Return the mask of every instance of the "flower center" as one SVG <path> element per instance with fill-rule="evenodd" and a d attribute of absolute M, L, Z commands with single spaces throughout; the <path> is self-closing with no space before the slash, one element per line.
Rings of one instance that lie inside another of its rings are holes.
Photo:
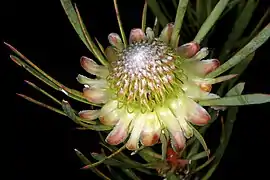
<path fill-rule="evenodd" d="M 115 92 L 115 96 L 121 105 L 125 105 L 130 110 L 134 110 L 134 108 L 138 108 L 143 112 L 148 111 L 152 111 L 156 105 L 162 105 L 169 96 L 176 96 L 181 93 L 181 81 L 183 74 L 179 66 L 181 62 L 180 58 L 173 53 L 172 49 L 162 42 L 156 40 L 152 42 L 138 42 L 130 45 L 118 54 L 118 60 L 111 63 L 110 73 L 108 77 L 108 81 L 112 90 Z"/>

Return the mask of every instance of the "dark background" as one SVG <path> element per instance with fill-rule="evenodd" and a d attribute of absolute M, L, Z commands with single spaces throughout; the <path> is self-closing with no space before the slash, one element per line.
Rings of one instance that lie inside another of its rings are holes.
<path fill-rule="evenodd" d="M 73 151 L 74 147 L 86 153 L 100 150 L 95 143 L 97 136 L 90 131 L 78 131 L 69 119 L 17 97 L 15 93 L 22 93 L 46 102 L 46 98 L 22 81 L 26 79 L 47 90 L 61 99 L 63 98 L 70 100 L 64 95 L 51 89 L 12 62 L 9 58 L 10 51 L 3 45 L 4 41 L 10 43 L 46 72 L 67 86 L 79 90 L 83 87 L 75 79 L 78 73 L 87 75 L 80 66 L 79 60 L 82 55 L 93 57 L 78 37 L 61 6 L 60 1 L 55 0 L 39 1 L 20 1 L 10 0 L 1 5 L 2 32 L 1 47 L 2 51 L 1 66 L 2 78 L 1 90 L 4 90 L 1 100 L 3 105 L 1 123 L 2 131 L 8 133 L 3 135 L 4 148 L 9 155 L 3 154 L 8 160 L 9 164 L 3 165 L 8 168 L 7 174 L 9 179 L 49 178 L 53 177 L 63 179 L 67 177 L 78 179 L 88 178 L 96 178 L 92 173 L 80 171 L 81 163 Z M 230 179 L 239 178 L 248 179 L 252 177 L 256 179 L 268 176 L 269 158 L 269 104 L 241 107 L 235 125 L 230 143 L 220 164 L 212 179 Z M 102 1 L 78 1 L 77 2 L 82 16 L 90 34 L 97 37 L 104 46 L 108 46 L 107 35 L 111 32 L 119 32 L 116 19 L 112 0 Z M 241 78 L 246 83 L 245 93 L 270 93 L 269 76 L 269 41 L 257 51 L 255 58 Z M 143 1 L 124 1 L 119 1 L 124 27 L 127 33 L 134 27 L 140 27 Z M 87 107 L 73 101 L 71 104 L 83 109 Z M 268 2 L 264 0 L 264 6 L 269 6 Z M 48 102 L 53 105 L 53 102 Z"/>

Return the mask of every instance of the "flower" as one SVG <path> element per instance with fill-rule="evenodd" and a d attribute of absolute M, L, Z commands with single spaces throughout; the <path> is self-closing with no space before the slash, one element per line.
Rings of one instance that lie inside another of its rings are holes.
<path fill-rule="evenodd" d="M 181 150 L 185 145 L 186 139 L 193 136 L 192 124 L 199 125 L 206 125 L 211 118 L 207 111 L 196 102 L 199 100 L 217 98 L 219 97 L 215 94 L 210 93 L 212 84 L 214 84 L 234 77 L 236 75 L 231 75 L 214 78 L 205 78 L 206 74 L 216 69 L 219 65 L 218 59 L 209 59 L 203 60 L 208 54 L 208 48 L 200 48 L 198 43 L 192 42 L 188 43 L 176 48 L 172 48 L 169 44 L 174 26 L 171 22 L 163 29 L 157 38 L 151 28 L 146 28 L 146 33 L 141 29 L 132 29 L 129 38 L 129 45 L 125 47 L 119 35 L 115 33 L 109 34 L 108 38 L 111 45 L 104 51 L 110 65 L 106 66 L 100 65 L 90 58 L 82 57 L 81 62 L 82 67 L 89 73 L 96 76 L 95 80 L 82 75 L 78 75 L 77 79 L 80 83 L 85 85 L 83 92 L 84 97 L 89 101 L 101 105 L 100 110 L 86 110 L 79 113 L 82 118 L 93 119 L 99 118 L 100 122 L 104 124 L 113 126 L 113 129 L 106 138 L 106 142 L 112 145 L 117 145 L 127 140 L 126 144 L 126 148 L 130 150 L 135 150 L 139 148 L 139 143 L 145 146 L 151 146 L 155 144 L 159 141 L 160 134 L 165 130 L 169 132 L 172 146 L 175 151 Z"/>

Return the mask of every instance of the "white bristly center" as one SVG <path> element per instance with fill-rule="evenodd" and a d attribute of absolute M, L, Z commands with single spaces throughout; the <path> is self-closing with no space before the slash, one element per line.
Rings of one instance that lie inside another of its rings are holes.
<path fill-rule="evenodd" d="M 128 102 L 142 106 L 151 103 L 151 109 L 155 104 L 163 102 L 166 98 L 166 94 L 171 94 L 174 90 L 172 83 L 175 81 L 175 59 L 168 53 L 169 49 L 167 45 L 160 42 L 155 41 L 151 43 L 144 42 L 132 44 L 119 53 L 119 60 L 112 62 L 111 67 L 110 74 L 108 78 L 112 88 L 116 90 L 117 96 L 122 102 Z"/>

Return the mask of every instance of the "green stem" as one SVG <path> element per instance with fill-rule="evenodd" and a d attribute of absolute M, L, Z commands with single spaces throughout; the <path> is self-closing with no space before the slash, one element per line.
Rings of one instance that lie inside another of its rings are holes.
<path fill-rule="evenodd" d="M 158 22 L 160 23 L 162 27 L 165 27 L 166 23 L 167 25 L 169 21 L 168 20 L 164 14 L 161 10 L 159 5 L 158 4 L 156 0 L 147 0 L 148 5 L 152 11 L 154 15 L 158 18 Z"/>
<path fill-rule="evenodd" d="M 219 18 L 222 13 L 226 7 L 229 1 L 230 0 L 220 0 L 215 7 L 206 20 L 201 27 L 194 40 L 196 42 L 200 44 L 202 40 L 203 40 L 206 35 L 211 29 Z"/>
<path fill-rule="evenodd" d="M 267 25 L 261 30 L 257 36 L 256 36 L 245 46 L 232 57 L 227 61 L 219 67 L 214 71 L 206 75 L 207 78 L 212 78 L 217 76 L 221 74 L 234 66 L 239 63 L 243 60 L 249 55 L 256 50 L 263 44 L 267 41 L 270 36 L 270 23 Z"/>
<path fill-rule="evenodd" d="M 117 19 L 119 26 L 119 27 L 121 34 L 123 42 L 125 47 L 127 47 L 127 41 L 123 28 L 122 23 L 120 18 L 120 14 L 118 9 L 117 0 L 112 1 L 114 2 L 114 6 Z"/>
<path fill-rule="evenodd" d="M 176 17 L 175 19 L 174 26 L 172 34 L 171 41 L 170 43 L 172 47 L 177 47 L 179 40 L 181 27 L 182 27 L 184 17 L 187 7 L 187 6 L 189 2 L 189 0 L 181 0 L 178 5 Z"/>
<path fill-rule="evenodd" d="M 85 165 L 90 164 L 91 164 L 91 161 L 82 154 L 79 150 L 75 149 L 74 149 L 76 154 Z M 102 178 L 106 180 L 112 180 L 96 168 L 95 167 L 90 169 L 92 170 L 92 171 Z"/>
<path fill-rule="evenodd" d="M 99 161 L 93 164 L 90 164 L 83 167 L 82 169 L 89 169 L 97 166 L 101 164 L 106 160 L 111 158 L 116 155 L 122 151 L 127 147 L 125 145 L 123 146 L 116 151 L 110 155 Z"/>
<path fill-rule="evenodd" d="M 35 89 L 39 91 L 51 99 L 55 102 L 60 105 L 63 104 L 61 102 L 51 95 L 44 90 L 40 88 L 33 83 L 29 81 L 25 80 L 24 80 L 26 83 Z"/>
<path fill-rule="evenodd" d="M 147 1 L 145 0 L 144 6 L 143 9 L 142 17 L 142 21 L 141 28 L 142 26 L 142 31 L 145 32 L 146 26 L 147 12 Z"/>
<path fill-rule="evenodd" d="M 38 105 L 42 107 L 44 107 L 50 110 L 62 115 L 67 116 L 66 113 L 58 109 L 51 106 L 45 104 L 34 99 L 22 94 L 17 93 L 17 95 L 29 101 Z"/>

